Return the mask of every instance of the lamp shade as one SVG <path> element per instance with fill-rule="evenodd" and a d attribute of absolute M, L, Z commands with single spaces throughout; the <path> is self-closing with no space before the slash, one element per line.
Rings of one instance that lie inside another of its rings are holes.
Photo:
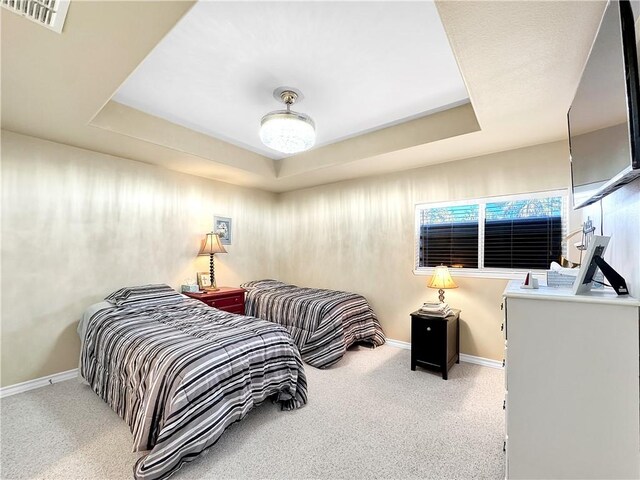
<path fill-rule="evenodd" d="M 214 232 L 206 233 L 206 238 L 202 241 L 202 245 L 200 251 L 198 255 L 207 255 L 219 253 L 227 253 L 224 247 L 221 243 L 219 234 Z"/>
<path fill-rule="evenodd" d="M 447 266 L 442 265 L 435 267 L 434 273 L 429 282 L 428 285 L 429 288 L 442 289 L 446 289 L 457 288 L 457 286 L 453 280 L 447 267 Z"/>

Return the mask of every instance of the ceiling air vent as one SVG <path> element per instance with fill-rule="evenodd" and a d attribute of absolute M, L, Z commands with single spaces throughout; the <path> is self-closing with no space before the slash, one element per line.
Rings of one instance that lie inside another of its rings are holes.
<path fill-rule="evenodd" d="M 1 0 L 2 7 L 27 18 L 39 24 L 57 32 L 61 34 L 69 4 L 69 0 Z"/>

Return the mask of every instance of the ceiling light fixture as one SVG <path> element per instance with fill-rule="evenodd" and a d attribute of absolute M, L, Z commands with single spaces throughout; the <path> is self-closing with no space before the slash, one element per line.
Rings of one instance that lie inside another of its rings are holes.
<path fill-rule="evenodd" d="M 303 97 L 300 92 L 288 87 L 280 87 L 275 90 L 273 94 L 276 99 L 283 102 L 286 106 L 286 110 L 279 110 L 270 112 L 261 119 L 260 138 L 264 145 L 281 153 L 292 154 L 304 151 L 313 147 L 316 137 L 315 124 L 309 116 L 303 113 L 294 112 L 289 108 L 297 101 L 301 101 Z"/>

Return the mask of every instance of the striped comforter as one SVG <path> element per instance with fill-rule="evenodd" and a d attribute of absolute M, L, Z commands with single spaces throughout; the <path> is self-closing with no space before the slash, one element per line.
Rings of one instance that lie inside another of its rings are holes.
<path fill-rule="evenodd" d="M 134 302 L 128 305 L 114 306 L 103 302 L 97 312 L 85 316 L 79 328 L 82 333 L 80 373 L 95 392 L 111 406 L 128 424 L 134 436 L 134 451 L 151 450 L 136 463 L 133 474 L 136 479 L 158 479 L 167 477 L 216 442 L 227 427 L 246 416 L 253 407 L 270 397 L 279 402 L 284 410 L 296 409 L 306 403 L 307 385 L 300 356 L 287 331 L 279 325 L 244 316 L 226 313 L 194 300 L 181 296 L 153 302 Z"/>
<path fill-rule="evenodd" d="M 284 325 L 290 333 L 299 348 L 303 361 L 315 367 L 324 368 L 332 365 L 341 359 L 348 347 L 357 342 L 368 344 L 374 347 L 381 345 L 385 342 L 384 334 L 375 314 L 364 297 L 358 294 L 338 291 L 298 287 L 273 280 L 250 281 L 241 286 L 247 290 L 245 305 L 247 314 Z"/>

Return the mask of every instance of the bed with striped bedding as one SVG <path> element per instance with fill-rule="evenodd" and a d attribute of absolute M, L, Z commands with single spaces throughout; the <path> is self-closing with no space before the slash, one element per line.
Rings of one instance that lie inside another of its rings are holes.
<path fill-rule="evenodd" d="M 217 441 L 227 427 L 246 416 L 253 407 L 268 399 L 278 402 L 283 410 L 291 410 L 305 405 L 307 397 L 306 379 L 300 355 L 287 330 L 281 326 L 254 318 L 224 312 L 183 296 L 165 286 L 133 287 L 133 293 L 122 292 L 88 309 L 78 328 L 81 339 L 80 375 L 103 400 L 128 423 L 134 437 L 134 451 L 147 451 L 134 466 L 134 477 L 141 480 L 166 478 Z"/>
<path fill-rule="evenodd" d="M 298 287 L 274 280 L 256 280 L 240 285 L 247 290 L 245 304 L 246 314 L 280 324 L 287 328 L 299 348 L 303 360 L 310 365 L 319 368 L 325 368 L 334 364 L 342 358 L 348 348 L 355 343 L 362 343 L 373 347 L 381 345 L 385 342 L 384 334 L 375 314 L 367 301 L 363 296 L 353 293 L 339 291 Z"/>

